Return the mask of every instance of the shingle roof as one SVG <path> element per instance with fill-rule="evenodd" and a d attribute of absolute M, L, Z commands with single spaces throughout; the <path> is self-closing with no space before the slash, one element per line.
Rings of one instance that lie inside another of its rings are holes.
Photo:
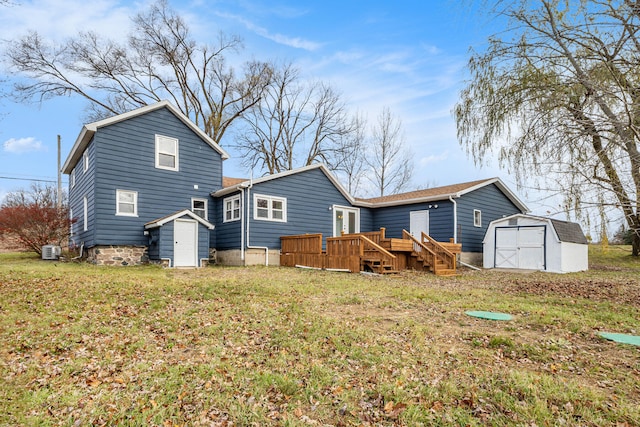
<path fill-rule="evenodd" d="M 554 219 L 550 219 L 553 226 L 560 241 L 565 242 L 583 244 L 589 244 L 582 230 L 580 225 L 578 223 L 570 222 Z"/>
<path fill-rule="evenodd" d="M 250 180 L 246 178 L 241 178 L 223 177 L 222 182 L 222 187 L 225 188 L 240 184 L 240 183 Z"/>
<path fill-rule="evenodd" d="M 375 204 L 380 203 L 401 201 L 426 198 L 432 198 L 440 196 L 444 198 L 448 197 L 449 195 L 456 194 L 491 181 L 495 181 L 495 178 L 491 178 L 463 183 L 431 188 L 386 196 L 367 199 L 358 199 L 356 200 Z"/>

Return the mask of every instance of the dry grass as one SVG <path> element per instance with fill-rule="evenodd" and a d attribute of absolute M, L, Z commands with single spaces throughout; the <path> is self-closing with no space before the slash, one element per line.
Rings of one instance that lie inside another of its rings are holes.
<path fill-rule="evenodd" d="M 209 268 L 198 270 L 165 270 L 155 267 L 113 268 L 44 262 L 24 254 L 0 254 L 0 425 L 345 425 L 554 425 L 623 426 L 640 425 L 640 348 L 601 340 L 598 331 L 640 334 L 639 309 L 640 269 L 637 260 L 593 254 L 594 271 L 565 275 L 465 271 L 455 279 L 408 273 L 386 278 L 280 268 Z M 509 312 L 515 317 L 510 323 L 481 320 L 465 316 L 466 309 Z"/>

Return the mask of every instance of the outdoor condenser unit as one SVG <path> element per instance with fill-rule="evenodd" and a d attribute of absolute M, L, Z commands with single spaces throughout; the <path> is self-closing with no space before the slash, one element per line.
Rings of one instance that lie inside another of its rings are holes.
<path fill-rule="evenodd" d="M 61 254 L 61 250 L 60 246 L 52 245 L 45 245 L 43 246 L 42 247 L 42 259 L 45 260 L 57 260 Z"/>

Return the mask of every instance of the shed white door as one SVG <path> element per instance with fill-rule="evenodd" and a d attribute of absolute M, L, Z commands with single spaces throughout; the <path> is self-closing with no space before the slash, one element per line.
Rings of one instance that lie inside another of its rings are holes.
<path fill-rule="evenodd" d="M 496 228 L 495 253 L 495 268 L 511 268 L 545 270 L 545 226 L 529 226 L 527 227 L 512 227 Z"/>
<path fill-rule="evenodd" d="M 190 220 L 184 220 L 176 219 L 174 223 L 174 267 L 197 267 L 197 246 L 198 241 L 197 230 L 198 225 L 196 221 Z"/>
<path fill-rule="evenodd" d="M 418 211 L 410 211 L 410 234 L 416 238 L 417 240 L 421 240 L 421 233 L 423 232 L 428 235 L 429 233 L 429 210 L 420 210 Z"/>

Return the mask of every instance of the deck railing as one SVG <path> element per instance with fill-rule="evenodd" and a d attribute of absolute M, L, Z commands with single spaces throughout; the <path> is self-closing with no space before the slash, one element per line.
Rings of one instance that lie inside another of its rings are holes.
<path fill-rule="evenodd" d="M 423 259 L 424 261 L 435 274 L 436 266 L 436 260 L 437 258 L 435 253 L 415 237 L 405 230 L 403 230 L 403 238 L 413 241 L 413 250 L 417 253 L 419 257 Z"/>
<path fill-rule="evenodd" d="M 281 253 L 295 253 L 318 254 L 322 253 L 322 234 L 319 233 L 315 234 L 311 234 L 287 236 L 281 236 Z"/>
<path fill-rule="evenodd" d="M 363 232 L 360 233 L 342 234 L 342 236 L 347 236 L 360 235 L 365 237 L 372 241 L 378 245 L 381 245 L 381 242 L 386 239 L 385 234 L 386 228 L 382 227 L 381 227 L 379 231 Z"/>
<path fill-rule="evenodd" d="M 433 252 L 434 252 L 439 261 L 445 264 L 447 269 L 456 269 L 456 256 L 451 252 L 430 236 L 423 232 L 421 234 L 421 242 Z"/>

